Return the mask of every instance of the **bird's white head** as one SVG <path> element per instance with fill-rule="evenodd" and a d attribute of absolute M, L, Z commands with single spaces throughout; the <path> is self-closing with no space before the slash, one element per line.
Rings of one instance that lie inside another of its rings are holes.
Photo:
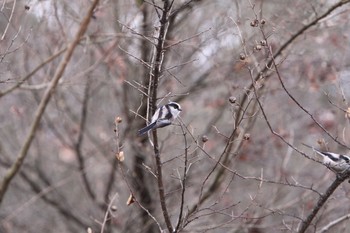
<path fill-rule="evenodd" d="M 177 118 L 181 111 L 182 111 L 181 107 L 178 103 L 174 102 L 170 102 L 166 105 L 168 105 L 173 119 Z"/>

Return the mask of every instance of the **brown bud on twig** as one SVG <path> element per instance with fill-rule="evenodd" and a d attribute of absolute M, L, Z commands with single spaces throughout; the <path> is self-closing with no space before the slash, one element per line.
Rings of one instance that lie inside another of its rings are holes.
<path fill-rule="evenodd" d="M 267 22 L 266 21 L 265 19 L 261 19 L 260 23 L 263 25 Z"/>
<path fill-rule="evenodd" d="M 115 123 L 118 124 L 122 122 L 122 118 L 118 116 L 118 117 L 115 118 Z"/>
<path fill-rule="evenodd" d="M 262 48 L 263 47 L 259 44 L 257 44 L 254 48 L 256 49 L 254 50 L 260 51 Z"/>

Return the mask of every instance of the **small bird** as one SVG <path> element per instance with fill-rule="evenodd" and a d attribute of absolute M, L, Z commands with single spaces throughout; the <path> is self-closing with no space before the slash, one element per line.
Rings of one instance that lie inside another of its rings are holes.
<path fill-rule="evenodd" d="M 143 128 L 139 130 L 138 131 L 138 135 L 140 136 L 148 132 L 149 131 L 157 128 L 161 128 L 169 125 L 177 118 L 182 110 L 180 105 L 178 103 L 174 102 L 169 102 L 169 103 L 162 106 L 158 108 L 152 117 L 151 122 L 150 124 Z"/>
<path fill-rule="evenodd" d="M 350 169 L 350 157 L 346 155 L 343 155 L 331 152 L 323 152 L 318 150 L 311 146 L 301 143 L 305 146 L 310 148 L 318 154 L 322 156 L 323 160 L 323 164 L 324 164 L 330 168 L 330 169 L 336 173 L 344 172 L 345 171 L 349 169 Z"/>

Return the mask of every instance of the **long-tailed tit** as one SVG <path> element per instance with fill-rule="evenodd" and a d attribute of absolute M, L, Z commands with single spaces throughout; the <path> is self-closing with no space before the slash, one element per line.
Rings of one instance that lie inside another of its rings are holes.
<path fill-rule="evenodd" d="M 158 128 L 161 128 L 169 125 L 177 118 L 179 114 L 182 110 L 180 105 L 178 103 L 174 102 L 169 102 L 169 103 L 162 106 L 157 109 L 153 116 L 152 115 L 151 123 L 145 127 L 137 131 L 139 136 L 144 134 L 151 130 Z"/>
<path fill-rule="evenodd" d="M 323 164 L 324 164 L 330 168 L 330 169 L 336 173 L 344 172 L 345 171 L 349 169 L 350 169 L 350 157 L 346 155 L 336 154 L 338 153 L 327 152 L 323 152 L 318 150 L 311 146 L 304 144 L 303 145 L 310 148 L 318 154 L 323 157 Z"/>

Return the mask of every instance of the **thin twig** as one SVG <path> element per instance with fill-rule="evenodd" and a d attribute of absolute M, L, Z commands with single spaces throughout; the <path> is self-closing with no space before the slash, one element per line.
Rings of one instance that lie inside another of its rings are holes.
<path fill-rule="evenodd" d="M 264 32 L 265 31 L 261 29 L 261 33 L 262 33 L 269 51 L 269 53 L 271 56 L 272 65 L 274 66 L 276 74 L 279 80 L 282 87 L 285 92 L 293 102 L 313 120 L 317 126 L 321 128 L 326 134 L 336 142 L 341 145 L 348 149 L 350 149 L 350 148 L 341 142 L 335 137 L 320 123 L 315 118 L 296 98 L 291 94 L 285 85 L 279 72 L 278 65 L 275 60 L 271 47 L 267 40 L 267 38 Z"/>
<path fill-rule="evenodd" d="M 12 19 L 15 9 L 17 1 L 18 0 L 14 0 L 13 3 L 11 13 L 7 24 L 3 33 L 2 38 L 1 36 L 1 41 L 3 41 L 7 32 L 8 29 L 11 24 Z"/>
<path fill-rule="evenodd" d="M 8 94 L 13 91 L 17 88 L 19 87 L 26 81 L 31 77 L 38 71 L 47 64 L 54 60 L 56 58 L 64 52 L 65 52 L 67 48 L 64 48 L 62 49 L 53 55 L 51 56 L 39 65 L 32 71 L 24 77 L 17 82 L 14 86 L 7 89 L 2 92 L 0 92 L 0 97 L 4 96 L 4 95 Z"/>
<path fill-rule="evenodd" d="M 184 208 L 185 196 L 186 186 L 187 174 L 189 169 L 188 164 L 188 150 L 187 139 L 186 134 L 187 136 L 186 130 L 184 130 L 183 124 L 180 123 L 181 128 L 184 140 L 184 160 L 183 177 L 181 180 L 181 197 L 178 220 L 177 224 L 174 230 L 174 232 L 178 232 L 178 231 L 180 228 L 182 221 L 183 223 L 182 217 Z"/>
<path fill-rule="evenodd" d="M 231 134 L 228 138 L 224 149 L 217 160 L 213 160 L 216 162 L 211 170 L 210 170 L 202 183 L 200 192 L 197 204 L 191 208 L 190 207 L 189 214 L 194 213 L 205 200 L 207 200 L 214 191 L 219 188 L 221 183 L 222 177 L 227 169 L 227 164 L 229 161 L 229 155 L 231 154 L 235 139 L 239 142 L 235 149 L 237 150 L 239 146 L 243 140 L 242 140 L 245 130 L 243 130 L 237 135 L 238 128 L 241 124 L 245 118 L 244 118 L 249 107 L 251 102 L 249 102 L 245 109 L 240 109 L 243 113 L 237 123 L 233 127 Z M 215 176 L 206 191 L 204 193 L 204 186 L 209 180 L 209 179 L 214 173 L 219 166 L 221 168 L 216 172 Z M 210 155 L 203 150 L 203 151 L 207 156 L 211 156 Z M 251 123 L 249 122 L 246 124 L 248 125 Z"/>
<path fill-rule="evenodd" d="M 254 79 L 254 81 L 256 81 L 260 79 L 261 73 L 266 73 L 273 64 L 273 59 L 277 59 L 282 53 L 285 50 L 300 36 L 306 31 L 318 23 L 329 15 L 335 10 L 342 6 L 342 5 L 346 4 L 350 2 L 350 0 L 342 0 L 330 7 L 327 11 L 304 26 L 292 35 L 287 41 L 283 43 L 275 53 L 271 56 L 272 58 L 266 63 L 267 65 L 258 73 Z M 242 106 L 248 101 L 247 96 L 244 96 L 242 100 L 241 101 L 241 106 Z M 254 84 L 251 84 L 248 90 L 252 90 Z"/>
<path fill-rule="evenodd" d="M 331 228 L 340 223 L 346 220 L 350 219 L 350 214 L 347 214 L 347 215 L 340 217 L 330 222 L 319 231 L 316 233 L 323 233 L 329 231 L 330 229 Z"/>
<path fill-rule="evenodd" d="M 143 206 L 140 202 L 136 197 L 129 183 L 126 178 L 126 173 L 124 168 L 123 159 L 124 158 L 119 157 L 117 158 L 116 159 L 118 165 L 119 165 L 121 173 L 122 176 L 124 181 L 128 188 L 133 202 L 135 202 L 141 209 L 147 213 L 147 217 L 148 216 L 156 223 L 158 227 L 160 232 L 163 232 L 162 228 L 159 222 L 156 218 L 156 217 L 152 215 L 150 210 Z M 120 134 L 118 124 L 121 123 L 121 117 L 119 121 L 118 118 L 120 117 L 116 117 L 115 122 L 115 129 L 116 141 L 116 145 L 117 155 L 120 156 L 121 148 L 120 143 Z"/>
<path fill-rule="evenodd" d="M 177 42 L 170 44 L 167 46 L 166 45 L 164 49 L 170 48 L 177 45 L 182 43 L 184 42 L 200 36 L 201 35 L 211 30 L 213 28 L 209 28 L 205 30 L 189 37 L 185 39 L 177 41 Z"/>
<path fill-rule="evenodd" d="M 82 153 L 82 144 L 84 139 L 84 135 L 86 126 L 87 115 L 87 111 L 89 99 L 90 81 L 90 76 L 89 76 L 86 83 L 83 100 L 81 112 L 81 117 L 80 121 L 78 138 L 75 144 L 75 149 L 79 167 L 83 182 L 83 186 L 84 185 L 89 197 L 95 202 L 96 196 L 90 183 L 87 176 L 87 172 L 83 171 L 85 170 L 85 160 Z"/>
<path fill-rule="evenodd" d="M 140 33 L 129 27 L 125 24 L 124 24 L 118 20 L 117 21 L 118 23 L 125 27 L 129 30 L 136 35 L 140 36 L 141 37 L 152 44 L 152 45 L 156 46 L 156 44 L 154 44 L 154 42 L 146 36 L 144 34 Z"/>
<path fill-rule="evenodd" d="M 110 215 L 111 208 L 115 199 L 117 198 L 118 194 L 119 193 L 115 193 L 111 199 L 105 212 L 104 218 L 101 226 L 101 230 L 100 233 L 104 233 L 104 231 L 105 227 Z"/>
<path fill-rule="evenodd" d="M 191 3 L 195 2 L 199 2 L 203 0 L 190 0 L 186 2 L 176 9 L 173 10 L 169 16 L 169 18 L 177 17 L 175 16 L 177 15 L 182 11 L 188 8 L 191 8 Z"/>
<path fill-rule="evenodd" d="M 118 46 L 119 49 L 124 52 L 128 55 L 132 57 L 140 62 L 142 63 L 140 64 L 142 64 L 149 69 L 152 67 L 145 61 L 140 58 L 139 58 L 123 49 L 121 46 Z"/>

